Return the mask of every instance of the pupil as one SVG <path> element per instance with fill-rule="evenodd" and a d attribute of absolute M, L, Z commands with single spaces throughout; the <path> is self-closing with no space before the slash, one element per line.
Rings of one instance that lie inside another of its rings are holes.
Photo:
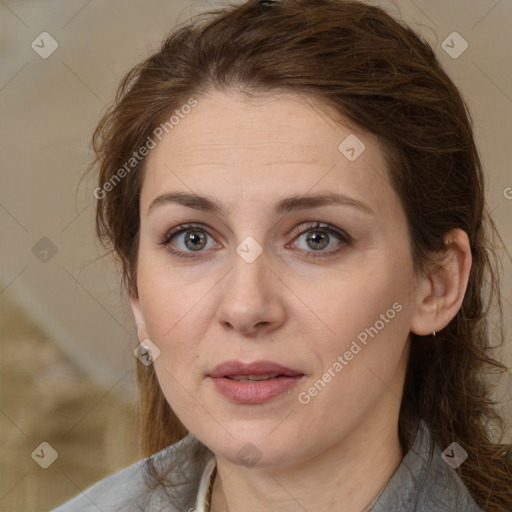
<path fill-rule="evenodd" d="M 200 244 L 202 240 L 204 243 L 204 234 L 197 232 L 188 232 L 190 233 L 187 233 L 185 244 L 186 243 L 190 241 L 192 242 L 192 247 L 188 247 L 196 251 L 198 247 L 201 248 Z"/>
<path fill-rule="evenodd" d="M 323 248 L 328 244 L 326 243 L 322 244 L 321 239 L 323 236 L 324 238 L 324 243 L 327 240 L 326 234 L 317 232 L 315 235 L 310 235 L 307 237 L 307 241 L 312 243 L 318 247 L 314 247 L 316 248 Z"/>

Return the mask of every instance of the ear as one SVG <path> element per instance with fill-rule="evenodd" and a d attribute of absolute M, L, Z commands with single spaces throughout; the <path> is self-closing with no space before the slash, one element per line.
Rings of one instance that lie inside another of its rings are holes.
<path fill-rule="evenodd" d="M 467 287 L 472 261 L 470 245 L 467 233 L 460 229 L 453 229 L 445 237 L 445 248 L 439 262 L 431 266 L 428 276 L 415 290 L 416 300 L 416 309 L 411 320 L 411 331 L 416 334 L 425 336 L 430 334 L 434 331 L 441 331 L 455 316 L 460 309 Z"/>
<path fill-rule="evenodd" d="M 141 307 L 140 300 L 138 296 L 130 295 L 129 300 L 136 324 L 138 333 L 138 337 L 141 342 L 149 337 L 147 331 L 143 312 Z"/>

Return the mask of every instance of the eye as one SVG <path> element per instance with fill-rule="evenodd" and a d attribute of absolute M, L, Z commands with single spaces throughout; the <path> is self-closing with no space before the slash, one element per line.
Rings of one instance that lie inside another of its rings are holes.
<path fill-rule="evenodd" d="M 294 232 L 299 235 L 299 239 L 305 235 L 304 240 L 306 245 L 305 254 L 306 257 L 321 257 L 336 254 L 344 248 L 352 243 L 352 238 L 345 232 L 329 224 L 316 222 L 305 227 L 296 228 Z M 333 250 L 324 251 L 324 249 L 330 245 L 332 237 L 340 241 Z M 313 250 L 308 250 L 308 248 Z"/>
<path fill-rule="evenodd" d="M 167 246 L 176 245 L 170 243 L 175 238 L 182 247 L 178 246 L 179 250 L 169 249 L 175 255 L 182 257 L 194 257 L 194 252 L 200 252 L 207 247 L 208 237 L 212 238 L 206 230 L 199 226 L 191 224 L 185 224 L 177 227 L 168 232 L 159 245 Z"/>
<path fill-rule="evenodd" d="M 329 224 L 315 222 L 308 225 L 299 227 L 294 230 L 299 239 L 305 235 L 306 249 L 301 249 L 307 258 L 312 257 L 316 257 L 329 256 L 337 253 L 352 243 L 352 238 L 345 232 Z M 210 234 L 201 226 L 193 224 L 183 224 L 169 231 L 159 244 L 168 248 L 172 254 L 181 257 L 194 257 L 204 249 L 208 248 L 208 237 L 212 238 Z M 330 245 L 333 237 L 339 242 L 334 249 L 326 251 L 323 250 Z M 178 246 L 178 251 L 170 247 L 174 247 Z M 171 243 L 175 238 L 177 242 Z"/>

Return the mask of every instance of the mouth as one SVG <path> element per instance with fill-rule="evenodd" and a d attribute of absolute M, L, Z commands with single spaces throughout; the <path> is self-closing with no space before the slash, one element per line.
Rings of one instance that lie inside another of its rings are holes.
<path fill-rule="evenodd" d="M 240 404 L 260 404 L 274 398 L 297 385 L 305 376 L 302 372 L 279 364 L 267 361 L 259 361 L 247 364 L 238 361 L 230 360 L 219 365 L 207 375 L 213 382 L 217 391 L 231 401 Z"/>
<path fill-rule="evenodd" d="M 282 377 L 282 375 L 276 374 L 256 374 L 252 375 L 241 375 L 225 376 L 225 378 L 239 382 L 254 382 L 267 380 L 272 379 L 279 377 Z"/>
<path fill-rule="evenodd" d="M 235 379 L 245 379 L 249 378 L 253 380 L 262 380 L 279 376 L 292 377 L 304 375 L 302 372 L 270 361 L 257 361 L 250 363 L 244 363 L 234 360 L 229 360 L 218 365 L 207 375 L 213 378 L 223 377 Z"/>

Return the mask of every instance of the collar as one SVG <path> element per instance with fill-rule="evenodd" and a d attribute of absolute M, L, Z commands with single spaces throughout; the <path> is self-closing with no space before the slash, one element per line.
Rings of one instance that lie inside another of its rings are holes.
<path fill-rule="evenodd" d="M 195 512 L 209 512 L 212 492 L 213 482 L 215 478 L 216 470 L 216 460 L 212 453 L 207 461 L 200 481 L 198 491 L 194 508 Z"/>

